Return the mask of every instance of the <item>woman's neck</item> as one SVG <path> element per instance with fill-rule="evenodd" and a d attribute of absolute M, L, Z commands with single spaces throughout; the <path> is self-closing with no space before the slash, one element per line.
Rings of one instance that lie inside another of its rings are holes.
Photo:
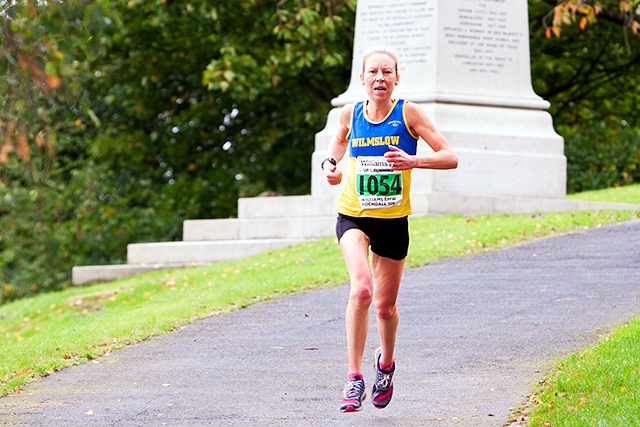
<path fill-rule="evenodd" d="M 367 100 L 365 104 L 365 111 L 369 119 L 376 122 L 382 121 L 386 117 L 393 106 L 395 101 L 394 99 L 390 99 L 380 102 L 375 102 L 371 100 Z"/>

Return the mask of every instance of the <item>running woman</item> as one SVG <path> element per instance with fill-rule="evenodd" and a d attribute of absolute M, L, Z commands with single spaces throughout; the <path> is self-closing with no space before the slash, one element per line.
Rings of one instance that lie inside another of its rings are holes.
<path fill-rule="evenodd" d="M 321 165 L 327 181 L 330 185 L 339 185 L 343 178 L 336 165 L 347 155 L 347 183 L 338 201 L 336 231 L 350 279 L 350 292 L 346 313 L 346 328 L 349 369 L 340 408 L 341 412 L 352 412 L 360 410 L 366 395 L 362 363 L 368 332 L 369 307 L 373 303 L 377 318 L 377 328 L 381 346 L 374 355 L 376 377 L 372 387 L 372 399 L 374 407 L 385 408 L 392 399 L 395 367 L 394 352 L 399 318 L 396 303 L 409 243 L 408 218 L 412 211 L 410 201 L 411 170 L 415 168 L 430 169 L 455 169 L 458 164 L 457 155 L 423 110 L 416 104 L 393 97 L 394 87 L 399 84 L 398 60 L 392 50 L 382 47 L 364 52 L 361 79 L 368 95 L 364 101 L 346 105 L 341 110 L 339 127 L 329 144 L 327 154 Z M 417 143 L 421 137 L 434 152 L 424 155 L 417 155 Z"/>

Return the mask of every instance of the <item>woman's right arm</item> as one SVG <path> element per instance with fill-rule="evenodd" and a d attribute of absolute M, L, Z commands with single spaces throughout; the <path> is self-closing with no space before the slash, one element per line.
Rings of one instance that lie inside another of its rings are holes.
<path fill-rule="evenodd" d="M 343 158 L 348 146 L 347 136 L 350 128 L 352 105 L 348 104 L 343 107 L 340 113 L 340 117 L 338 129 L 330 141 L 327 152 L 327 158 L 334 158 L 337 164 Z M 332 185 L 339 185 L 342 179 L 342 173 L 338 170 L 336 165 L 334 165 L 329 161 L 324 161 L 322 164 L 322 168 L 328 183 Z"/>

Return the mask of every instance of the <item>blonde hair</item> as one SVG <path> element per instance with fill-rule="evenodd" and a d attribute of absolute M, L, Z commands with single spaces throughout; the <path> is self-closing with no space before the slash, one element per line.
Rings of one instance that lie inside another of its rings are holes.
<path fill-rule="evenodd" d="M 363 54 L 362 65 L 362 69 L 364 73 L 365 61 L 371 56 L 375 54 L 385 54 L 391 58 L 395 63 L 395 70 L 397 75 L 399 72 L 398 61 L 398 57 L 395 50 L 391 48 L 384 46 L 377 46 L 365 50 Z"/>

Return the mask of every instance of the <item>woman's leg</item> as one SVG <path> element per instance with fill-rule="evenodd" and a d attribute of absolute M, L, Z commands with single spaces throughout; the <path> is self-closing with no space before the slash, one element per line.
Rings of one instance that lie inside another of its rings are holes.
<path fill-rule="evenodd" d="M 373 302 L 377 317 L 377 324 L 382 350 L 380 361 L 381 364 L 390 366 L 393 362 L 395 348 L 396 334 L 399 321 L 399 317 L 396 303 L 404 265 L 404 259 L 399 261 L 372 254 L 373 282 Z"/>
<path fill-rule="evenodd" d="M 340 239 L 340 244 L 350 280 L 350 292 L 346 315 L 346 331 L 348 348 L 349 368 L 349 374 L 362 374 L 362 361 L 368 333 L 369 309 L 372 299 L 372 280 L 368 257 L 369 251 L 369 239 L 360 229 L 348 229 Z"/>

